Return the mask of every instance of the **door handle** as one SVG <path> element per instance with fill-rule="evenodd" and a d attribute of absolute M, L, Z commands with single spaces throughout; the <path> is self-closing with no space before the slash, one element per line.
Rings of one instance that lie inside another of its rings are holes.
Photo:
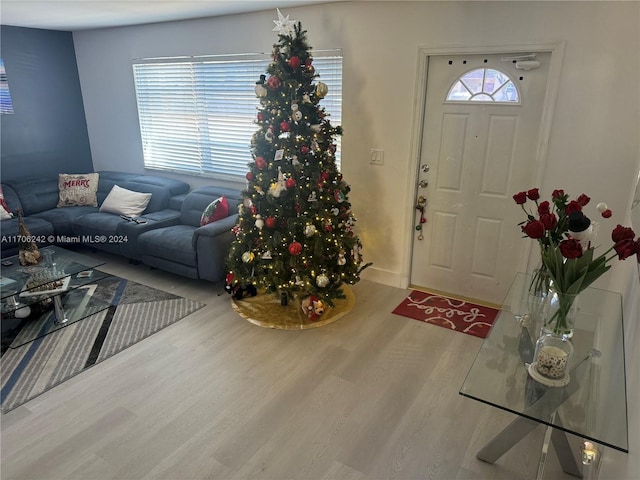
<path fill-rule="evenodd" d="M 428 185 L 428 181 L 426 180 L 421 180 L 418 185 L 419 185 L 420 188 L 426 188 Z"/>

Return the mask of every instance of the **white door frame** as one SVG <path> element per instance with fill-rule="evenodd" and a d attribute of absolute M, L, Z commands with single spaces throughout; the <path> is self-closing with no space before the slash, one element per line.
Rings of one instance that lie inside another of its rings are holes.
<path fill-rule="evenodd" d="M 410 157 L 414 167 L 410 169 L 405 190 L 406 194 L 404 200 L 405 212 L 411 212 L 410 216 L 405 215 L 405 231 L 413 233 L 407 237 L 403 250 L 405 256 L 403 271 L 401 275 L 401 287 L 406 288 L 410 286 L 412 256 L 415 233 L 413 229 L 415 218 L 414 206 L 417 196 L 416 187 L 419 170 L 419 162 L 421 151 L 422 132 L 425 119 L 425 110 L 428 57 L 439 55 L 462 55 L 503 54 L 529 52 L 551 52 L 547 86 L 544 101 L 540 129 L 535 158 L 537 165 L 535 183 L 531 188 L 541 183 L 546 165 L 548 145 L 554 113 L 564 53 L 565 41 L 558 42 L 493 45 L 421 46 L 418 49 L 416 84 L 414 91 L 414 109 L 412 125 L 412 139 Z M 530 260 L 529 255 L 523 255 L 521 262 L 518 266 L 519 270 L 525 270 Z M 532 242 L 524 242 L 523 248 L 531 249 Z"/>

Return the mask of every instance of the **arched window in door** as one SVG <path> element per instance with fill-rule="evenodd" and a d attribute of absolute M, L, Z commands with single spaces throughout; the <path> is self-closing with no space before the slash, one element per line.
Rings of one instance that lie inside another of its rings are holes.
<path fill-rule="evenodd" d="M 478 102 L 520 104 L 520 95 L 517 86 L 507 74 L 501 71 L 490 68 L 478 68 L 467 72 L 457 79 L 449 90 L 446 99 L 447 102 Z"/>

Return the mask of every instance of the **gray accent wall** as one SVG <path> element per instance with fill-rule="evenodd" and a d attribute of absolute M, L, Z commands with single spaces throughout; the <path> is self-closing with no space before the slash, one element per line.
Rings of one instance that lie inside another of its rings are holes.
<path fill-rule="evenodd" d="M 20 178 L 61 173 L 83 173 L 93 171 L 92 160 L 72 34 L 67 32 L 7 26 L 0 26 L 0 54 L 3 58 L 14 110 L 14 114 L 0 115 L 1 142 L 0 147 L 1 161 L 0 176 L 3 181 Z"/>

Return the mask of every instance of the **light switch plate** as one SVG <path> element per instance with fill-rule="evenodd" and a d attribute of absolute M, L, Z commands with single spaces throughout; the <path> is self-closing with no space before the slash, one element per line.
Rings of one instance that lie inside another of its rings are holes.
<path fill-rule="evenodd" d="M 384 161 L 384 150 L 380 149 L 370 149 L 370 164 L 379 165 L 383 165 Z"/>

